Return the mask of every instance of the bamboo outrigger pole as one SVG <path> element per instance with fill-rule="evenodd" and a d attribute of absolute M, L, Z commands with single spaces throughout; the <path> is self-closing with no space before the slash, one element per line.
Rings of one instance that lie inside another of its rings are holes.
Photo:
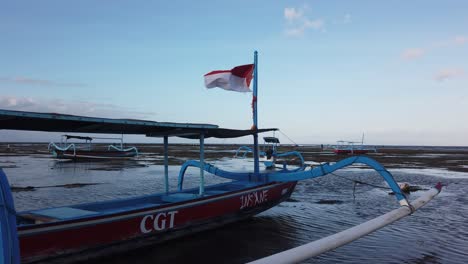
<path fill-rule="evenodd" d="M 323 253 L 330 251 L 347 244 L 388 225 L 402 218 L 411 214 L 418 209 L 426 204 L 436 196 L 439 194 L 443 185 L 439 182 L 435 187 L 426 192 L 408 206 L 404 206 L 361 224 L 335 234 L 309 243 L 304 245 L 281 252 L 267 257 L 250 262 L 247 264 L 268 264 L 272 263 L 279 264 L 284 264 L 299 263 Z"/>

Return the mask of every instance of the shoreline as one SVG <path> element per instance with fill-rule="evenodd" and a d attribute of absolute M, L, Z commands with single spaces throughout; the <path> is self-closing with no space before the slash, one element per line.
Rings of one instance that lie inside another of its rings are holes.
<path fill-rule="evenodd" d="M 468 172 L 468 148 L 462 147 L 413 147 L 409 146 L 399 147 L 378 147 L 376 153 L 368 153 L 366 155 L 378 161 L 388 168 L 402 168 L 421 169 L 432 168 L 445 169 L 449 171 L 464 172 Z M 320 146 L 315 145 L 311 146 L 303 146 L 281 145 L 278 149 L 279 152 L 283 152 L 295 150 L 300 152 L 304 157 L 306 164 L 314 164 L 326 162 L 335 162 L 350 155 L 338 155 L 333 153 L 332 150 L 321 150 Z M 0 143 L 0 157 L 8 156 L 48 155 L 48 143 Z M 179 165 L 188 159 L 199 159 L 199 144 L 173 144 L 169 146 L 169 155 L 172 157 L 184 157 L 185 160 L 174 158 L 170 158 L 171 165 Z M 216 159 L 234 156 L 235 152 L 242 144 L 205 144 L 205 159 Z M 139 150 L 140 155 L 134 160 L 146 160 L 150 159 L 156 165 L 162 164 L 162 160 L 158 157 L 163 154 L 163 144 L 148 144 L 126 144 L 126 146 L 136 146 Z M 105 148 L 109 144 L 101 143 L 97 143 L 93 146 L 98 149 Z M 12 164 L 4 164 L 0 161 L 0 167 L 7 167 Z M 119 163 L 116 160 L 111 163 Z"/>

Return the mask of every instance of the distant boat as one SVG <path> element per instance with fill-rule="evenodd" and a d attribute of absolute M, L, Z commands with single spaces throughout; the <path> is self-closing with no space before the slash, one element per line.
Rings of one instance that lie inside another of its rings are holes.
<path fill-rule="evenodd" d="M 49 151 L 51 151 L 53 156 L 58 159 L 84 160 L 91 159 L 105 159 L 128 158 L 134 157 L 138 155 L 138 149 L 135 147 L 123 148 L 123 138 L 116 138 L 94 137 L 84 136 L 66 135 L 62 135 L 61 143 L 58 145 L 53 142 L 50 143 L 48 147 Z M 114 140 L 120 140 L 120 144 L 116 146 L 117 145 L 112 144 L 107 147 L 107 149 L 94 149 L 91 141 L 95 139 Z M 83 140 L 85 142 L 83 144 L 71 143 L 67 141 L 73 139 Z"/>
<path fill-rule="evenodd" d="M 273 136 L 271 137 L 263 137 L 264 143 L 262 149 L 259 153 L 260 157 L 262 157 L 265 168 L 270 169 L 276 167 L 277 158 L 282 157 L 282 158 L 290 156 L 294 157 L 300 161 L 299 168 L 303 168 L 305 166 L 305 162 L 302 154 L 296 151 L 292 151 L 281 153 L 278 152 L 278 147 L 280 143 L 279 139 Z M 240 158 L 245 158 L 248 153 L 253 153 L 253 151 L 250 147 L 246 146 L 242 146 L 238 148 L 234 157 L 237 158 L 242 157 Z"/>
<path fill-rule="evenodd" d="M 270 168 L 274 167 L 276 162 L 277 156 L 277 151 L 278 145 L 280 142 L 278 138 L 274 137 L 264 137 L 264 147 L 263 145 L 264 160 L 263 162 L 266 168 Z"/>
<path fill-rule="evenodd" d="M 362 135 L 362 139 L 360 142 L 346 141 L 341 140 L 337 141 L 337 143 L 333 148 L 333 152 L 336 154 L 340 154 L 349 155 L 347 154 L 355 155 L 359 155 L 366 154 L 370 152 L 377 152 L 377 150 L 374 146 L 370 146 L 364 145 L 364 134 Z"/>

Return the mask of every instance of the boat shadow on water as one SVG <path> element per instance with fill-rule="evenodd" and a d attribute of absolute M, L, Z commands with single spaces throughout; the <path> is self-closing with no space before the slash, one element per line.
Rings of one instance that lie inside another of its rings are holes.
<path fill-rule="evenodd" d="M 67 171 L 71 169 L 76 170 L 89 170 L 112 171 L 119 171 L 125 169 L 137 168 L 148 167 L 148 164 L 137 159 L 106 160 L 99 161 L 91 160 L 85 160 L 83 159 L 78 161 L 70 160 L 54 160 L 50 165 L 50 169 Z"/>
<path fill-rule="evenodd" d="M 285 250 L 298 245 L 296 239 L 290 234 L 297 232 L 293 230 L 295 226 L 300 225 L 294 217 L 286 216 L 265 215 L 261 215 L 234 223 L 229 224 L 215 230 L 199 232 L 192 235 L 126 252 L 106 257 L 99 258 L 79 263 L 83 263 L 95 264 L 101 263 L 105 264 L 109 263 L 124 264 L 135 262 L 142 263 L 197 263 L 203 261 L 203 263 L 244 263 L 278 252 L 278 250 Z"/>

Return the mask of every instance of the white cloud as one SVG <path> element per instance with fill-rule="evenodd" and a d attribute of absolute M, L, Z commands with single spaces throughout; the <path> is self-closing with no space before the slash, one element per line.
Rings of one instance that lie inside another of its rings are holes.
<path fill-rule="evenodd" d="M 460 36 L 456 36 L 453 40 L 453 44 L 454 43 L 457 45 L 463 45 L 467 43 L 468 43 L 468 37 L 459 35 Z"/>
<path fill-rule="evenodd" d="M 437 81 L 441 82 L 449 79 L 458 78 L 464 76 L 464 70 L 460 68 L 447 68 L 439 70 L 434 76 L 434 79 Z"/>
<path fill-rule="evenodd" d="M 31 98 L 20 98 L 14 97 L 0 96 L 0 106 L 3 108 L 27 108 L 35 105 L 35 103 L 33 99 Z"/>
<path fill-rule="evenodd" d="M 402 58 L 406 60 L 411 60 L 416 59 L 421 57 L 425 54 L 425 50 L 421 48 L 409 48 L 411 49 L 406 49 L 401 55 Z"/>
<path fill-rule="evenodd" d="M 299 19 L 303 16 L 303 12 L 298 10 L 295 9 L 297 8 L 292 7 L 290 8 L 285 8 L 284 11 L 284 17 L 287 21 L 291 22 L 295 20 Z"/>
<path fill-rule="evenodd" d="M 433 43 L 432 46 L 434 48 L 449 48 L 458 46 L 462 46 L 468 43 L 468 36 L 462 35 L 458 35 L 448 39 L 447 39 Z"/>
<path fill-rule="evenodd" d="M 286 35 L 291 36 L 303 36 L 307 29 L 320 30 L 324 31 L 324 27 L 325 23 L 322 19 L 310 19 L 304 15 L 304 9 L 299 9 L 292 7 L 286 7 L 284 10 L 284 17 L 287 22 L 287 27 L 285 31 Z"/>
<path fill-rule="evenodd" d="M 79 87 L 83 87 L 87 85 L 81 83 L 63 82 L 59 82 L 51 80 L 43 79 L 39 79 L 21 76 L 16 76 L 18 77 L 0 77 L 0 83 L 16 84 L 25 85 L 49 86 L 58 86 Z"/>
<path fill-rule="evenodd" d="M 428 45 L 424 48 L 409 48 L 403 51 L 401 55 L 402 58 L 406 60 L 412 60 L 417 59 L 425 55 L 430 52 L 441 50 L 449 48 L 453 48 L 458 46 L 462 46 L 468 43 L 468 37 L 463 35 L 459 35 L 454 37 Z"/>
<path fill-rule="evenodd" d="M 306 19 L 304 21 L 304 26 L 306 29 L 309 28 L 315 29 L 317 30 L 323 28 L 324 24 L 323 20 L 320 19 L 312 20 L 313 21 Z"/>
<path fill-rule="evenodd" d="M 323 29 L 324 24 L 323 20 L 319 19 L 311 21 L 305 18 L 301 25 L 297 25 L 297 26 L 286 29 L 286 35 L 291 36 L 300 36 L 304 35 L 305 31 L 308 29 L 314 29 L 316 30 Z"/>
<path fill-rule="evenodd" d="M 77 115 L 92 116 L 115 118 L 124 118 L 145 119 L 154 117 L 157 113 L 139 111 L 135 109 L 131 108 L 122 107 L 111 104 L 90 102 L 86 101 L 75 101 L 56 99 L 41 99 L 29 97 L 3 96 L 0 96 L 0 108 L 2 109 L 23 111 L 40 112 L 56 113 Z"/>

